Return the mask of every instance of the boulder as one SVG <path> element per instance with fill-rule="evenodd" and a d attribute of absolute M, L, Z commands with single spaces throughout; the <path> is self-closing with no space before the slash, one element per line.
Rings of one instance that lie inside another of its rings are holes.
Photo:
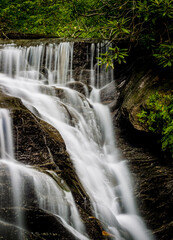
<path fill-rule="evenodd" d="M 87 97 L 88 97 L 88 96 L 90 93 L 92 89 L 92 87 L 83 83 L 78 81 L 73 81 L 75 82 L 71 82 L 67 83 L 67 84 L 66 86 L 72 89 L 77 91 Z"/>
<path fill-rule="evenodd" d="M 108 84 L 100 90 L 100 96 L 101 102 L 109 107 L 111 112 L 115 112 L 114 111 L 117 107 L 117 102 L 119 94 L 117 90 L 116 89 L 116 83 L 117 82 L 113 81 L 112 82 Z"/>

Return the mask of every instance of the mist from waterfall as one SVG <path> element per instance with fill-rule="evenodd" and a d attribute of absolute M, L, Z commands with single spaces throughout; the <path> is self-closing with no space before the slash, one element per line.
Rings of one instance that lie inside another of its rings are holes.
<path fill-rule="evenodd" d="M 90 76 L 91 93 L 84 95 L 68 87 L 69 82 L 74 82 L 73 71 L 73 51 L 74 44 L 66 42 L 58 45 L 54 44 L 33 46 L 29 47 L 17 47 L 14 45 L 8 45 L 0 49 L 0 84 L 6 93 L 21 99 L 25 106 L 36 115 L 56 128 L 60 133 L 65 141 L 66 147 L 81 182 L 89 196 L 92 206 L 93 215 L 100 220 L 105 230 L 112 235 L 113 239 L 124 240 L 152 240 L 153 238 L 150 232 L 146 227 L 138 213 L 133 195 L 133 189 L 131 176 L 127 167 L 126 160 L 122 160 L 116 145 L 116 141 L 110 113 L 107 106 L 101 104 L 99 95 L 100 89 L 113 81 L 113 70 L 106 72 L 104 68 L 100 68 L 97 63 L 94 62 L 95 56 L 99 57 L 104 50 L 104 44 L 91 44 L 91 51 L 89 56 L 91 61 Z M 18 162 L 7 159 L 4 148 L 5 143 L 4 137 L 8 131 L 4 131 L 1 140 L 1 160 L 0 164 L 6 164 L 11 174 L 11 179 L 15 192 L 22 192 L 22 182 L 25 175 L 31 178 L 35 193 L 40 207 L 57 215 L 65 221 L 67 226 L 72 222 L 71 231 L 77 238 L 83 240 L 88 238 L 83 225 L 81 221 L 71 193 L 62 192 L 50 177 Z M 5 115 L 10 115 L 4 109 L 0 113 L 0 120 L 1 128 L 4 128 L 3 121 Z M 21 204 L 22 193 L 16 200 L 16 205 Z M 68 211 L 73 212 L 71 221 L 68 218 Z M 47 195 L 47 199 L 40 199 L 39 194 L 43 195 Z M 42 190 L 43 186 L 47 186 L 47 190 Z M 84 86 L 87 93 L 89 86 Z M 59 199 L 57 204 L 54 199 Z"/>

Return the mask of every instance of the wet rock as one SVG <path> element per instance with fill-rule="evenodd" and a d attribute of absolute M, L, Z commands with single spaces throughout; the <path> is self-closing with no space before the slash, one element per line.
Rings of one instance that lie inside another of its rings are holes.
<path fill-rule="evenodd" d="M 0 36 L 2 39 L 37 39 L 46 38 L 50 38 L 52 37 L 47 35 L 41 34 L 32 34 L 26 33 L 28 34 L 24 33 L 11 32 L 7 32 L 6 35 L 4 35 Z"/>
<path fill-rule="evenodd" d="M 46 68 L 42 65 L 40 71 L 47 80 L 48 78 L 48 69 Z"/>
<path fill-rule="evenodd" d="M 155 238 L 161 240 L 165 240 L 172 239 L 172 230 L 173 224 L 172 219 L 173 197 L 173 173 L 172 168 L 162 165 L 163 157 L 156 148 L 154 150 L 153 140 L 151 144 L 145 137 L 145 136 L 140 133 L 132 128 L 123 125 L 116 131 L 117 133 L 118 145 L 124 158 L 127 159 L 130 170 L 133 176 L 134 189 L 134 193 L 137 201 L 139 211 L 146 223 L 149 229 L 151 229 Z"/>
<path fill-rule="evenodd" d="M 6 222 L 4 222 L 0 220 L 0 239 L 3 240 L 11 240 L 18 239 L 20 237 L 21 239 L 34 240 L 44 240 L 46 239 L 39 236 L 25 230 L 21 229 L 16 226 L 12 224 L 10 224 Z"/>
<path fill-rule="evenodd" d="M 74 73 L 73 74 L 73 78 L 76 80 L 80 80 L 80 75 L 82 70 L 83 71 L 85 69 L 90 69 L 90 55 L 88 59 L 87 54 L 91 52 L 90 51 L 91 44 L 89 44 L 85 42 L 77 42 L 75 43 L 74 44 L 73 62 L 73 69 L 75 69 Z"/>
<path fill-rule="evenodd" d="M 18 236 L 24 235 L 28 239 L 44 239 L 48 240 L 67 239 L 75 239 L 73 235 L 64 227 L 59 219 L 51 214 L 40 209 L 32 208 L 34 207 L 24 208 L 18 208 L 12 207 L 14 208 L 6 208 L 0 209 L 0 214 L 3 228 L 3 232 L 0 227 L 0 232 L 2 236 L 7 237 L 3 239 L 7 239 L 9 233 L 7 235 L 8 228 L 11 227 L 11 231 L 12 233 L 13 231 L 17 238 L 13 238 L 14 239 L 18 239 Z M 17 216 L 22 216 L 22 218 L 25 224 L 19 227 L 23 230 L 19 231 Z M 23 236 L 22 239 L 26 239 Z M 8 239 L 13 239 L 11 238 L 9 238 Z M 14 227 L 15 231 L 13 229 Z M 0 224 L 1 226 L 1 221 Z"/>
<path fill-rule="evenodd" d="M 80 81 L 86 85 L 90 85 L 91 83 L 91 70 L 87 69 L 84 69 L 80 70 Z"/>
<path fill-rule="evenodd" d="M 88 96 L 90 93 L 92 89 L 92 87 L 81 82 L 77 81 L 73 82 L 69 82 L 67 85 L 67 87 L 68 87 L 72 89 L 77 91 L 87 97 L 88 97 Z"/>
<path fill-rule="evenodd" d="M 100 90 L 100 96 L 101 102 L 109 107 L 111 112 L 114 112 L 115 109 L 117 109 L 117 105 L 118 93 L 116 89 L 116 83 L 117 82 L 113 81 L 112 82 L 108 84 Z"/>

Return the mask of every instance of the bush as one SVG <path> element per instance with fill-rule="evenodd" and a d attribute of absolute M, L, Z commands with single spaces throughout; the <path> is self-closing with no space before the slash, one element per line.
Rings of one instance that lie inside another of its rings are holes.
<path fill-rule="evenodd" d="M 149 97 L 149 98 L 146 105 L 138 115 L 139 119 L 139 121 L 147 127 L 149 131 L 159 135 L 161 144 L 162 144 L 162 150 L 168 152 L 170 152 L 173 159 L 173 91 L 170 91 L 165 93 L 157 92 Z"/>

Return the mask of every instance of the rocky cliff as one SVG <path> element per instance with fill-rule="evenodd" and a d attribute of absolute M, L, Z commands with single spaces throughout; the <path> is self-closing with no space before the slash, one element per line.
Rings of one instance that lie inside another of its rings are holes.
<path fill-rule="evenodd" d="M 117 143 L 120 149 L 123 158 L 127 159 L 131 172 L 133 173 L 135 189 L 134 191 L 140 211 L 146 222 L 148 227 L 152 229 L 153 233 L 158 240 L 165 240 L 172 239 L 172 230 L 173 224 L 171 210 L 173 206 L 173 175 L 171 163 L 172 160 L 168 157 L 164 156 L 160 149 L 157 137 L 148 131 L 139 121 L 137 115 L 145 105 L 148 98 L 154 91 L 162 89 L 162 91 L 166 90 L 172 86 L 173 80 L 172 73 L 165 71 L 161 71 L 155 66 L 153 64 L 150 58 L 143 57 L 145 58 L 132 58 L 126 67 L 117 67 L 116 72 L 116 80 L 103 89 L 102 88 L 101 96 L 102 102 L 109 105 L 113 117 L 116 134 Z"/>

